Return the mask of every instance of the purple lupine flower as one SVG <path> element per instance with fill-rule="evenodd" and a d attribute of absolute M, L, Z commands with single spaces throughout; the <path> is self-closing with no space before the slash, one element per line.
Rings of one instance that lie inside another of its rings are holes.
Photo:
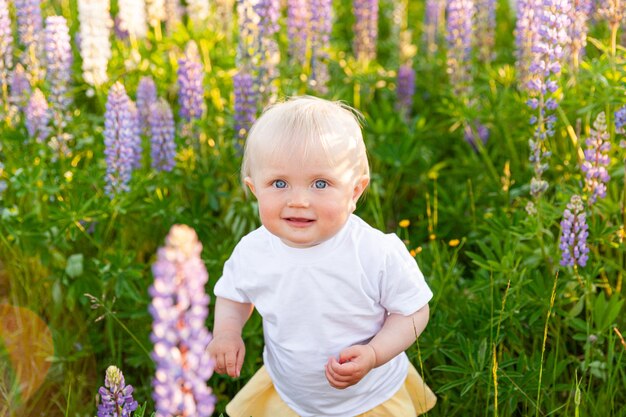
<path fill-rule="evenodd" d="M 133 151 L 132 164 L 133 169 L 141 168 L 142 152 L 142 139 L 141 137 L 142 131 L 140 123 L 140 115 L 136 105 L 133 101 L 129 99 L 129 107 L 131 116 L 133 133 L 131 146 Z"/>
<path fill-rule="evenodd" d="M 423 35 L 427 50 L 430 55 L 437 51 L 437 45 L 440 35 L 443 18 L 445 11 L 445 0 L 426 0 L 424 20 L 424 30 Z"/>
<path fill-rule="evenodd" d="M 328 89 L 327 84 L 330 78 L 328 67 L 330 40 L 330 36 L 332 29 L 332 0 L 313 0 L 309 3 L 311 10 L 311 32 L 310 36 L 311 54 L 311 74 L 309 78 L 309 83 L 314 90 L 321 94 L 326 94 Z"/>
<path fill-rule="evenodd" d="M 129 35 L 137 39 L 142 39 L 146 37 L 147 33 L 147 25 L 145 9 L 145 0 L 118 0 L 118 10 L 119 8 L 118 16 L 120 20 L 120 29 L 128 32 Z"/>
<path fill-rule="evenodd" d="M 109 6 L 109 0 L 78 0 L 78 9 L 80 25 L 80 54 L 82 58 L 82 62 L 83 78 L 85 82 L 93 86 L 99 86 L 108 80 L 107 70 L 108 62 L 111 57 L 110 31 L 113 25 L 110 15 Z"/>
<path fill-rule="evenodd" d="M 289 53 L 292 60 L 302 67 L 305 67 L 307 54 L 307 44 L 310 38 L 311 32 L 310 28 L 311 12 L 312 10 L 308 7 L 309 1 L 305 0 L 287 0 L 287 29 L 289 45 Z"/>
<path fill-rule="evenodd" d="M 116 82 L 109 90 L 106 106 L 104 137 L 106 162 L 107 164 L 105 193 L 112 198 L 120 192 L 129 191 L 129 183 L 135 159 L 136 130 L 132 112 L 131 101 L 126 92 L 124 87 L 120 82 Z"/>
<path fill-rule="evenodd" d="M 376 52 L 378 33 L 378 17 L 379 7 L 378 0 L 353 0 L 352 4 L 355 21 L 353 29 L 354 33 L 354 54 L 357 60 L 362 61 L 370 61 L 376 59 Z"/>
<path fill-rule="evenodd" d="M 12 73 L 9 82 L 10 93 L 9 102 L 15 107 L 20 110 L 24 110 L 31 94 L 31 84 L 22 65 L 18 63 Z"/>
<path fill-rule="evenodd" d="M 150 106 L 147 119 L 150 133 L 151 143 L 151 164 L 152 168 L 162 171 L 170 171 L 174 168 L 175 164 L 176 147 L 175 140 L 175 126 L 172 111 L 167 101 L 162 98 L 154 101 Z"/>
<path fill-rule="evenodd" d="M 479 140 L 481 145 L 486 144 L 489 138 L 490 133 L 488 127 L 476 120 L 472 123 L 466 124 L 464 128 L 464 138 L 477 153 L 478 151 L 478 142 Z"/>
<path fill-rule="evenodd" d="M 254 85 L 254 79 L 250 74 L 241 70 L 233 76 L 234 92 L 234 116 L 235 124 L 234 128 L 235 132 L 236 140 L 240 142 L 244 140 L 256 118 L 258 106 L 258 101 L 257 92 Z"/>
<path fill-rule="evenodd" d="M 44 142 L 51 133 L 49 125 L 51 117 L 48 103 L 42 92 L 38 88 L 33 91 L 25 110 L 25 123 L 30 137 L 35 139 L 40 142 Z"/>
<path fill-rule="evenodd" d="M 563 57 L 563 47 L 568 42 L 567 29 L 569 22 L 568 14 L 570 7 L 568 0 L 544 0 L 543 5 L 535 10 L 539 15 L 541 24 L 538 31 L 538 39 L 532 50 L 532 62 L 529 68 L 530 72 L 527 83 L 527 87 L 530 97 L 527 103 L 530 109 L 536 112 L 531 118 L 531 124 L 535 125 L 534 129 L 533 138 L 529 140 L 530 152 L 529 161 L 533 164 L 534 175 L 531 181 L 531 194 L 537 198 L 547 190 L 548 184 L 542 177 L 548 166 L 544 161 L 551 154 L 546 149 L 546 139 L 553 136 L 556 119 L 554 112 L 558 105 L 556 93 L 559 87 L 558 80 L 561 70 L 561 61 Z"/>
<path fill-rule="evenodd" d="M 597 7 L 598 5 L 597 12 L 599 17 L 607 21 L 611 30 L 618 28 L 626 13 L 626 5 L 623 1 L 619 0 L 597 0 Z"/>
<path fill-rule="evenodd" d="M 150 106 L 157 100 L 157 92 L 154 80 L 149 76 L 142 76 L 139 82 L 136 93 L 136 103 L 140 118 L 140 126 L 143 133 L 146 133 L 148 128 L 148 118 Z"/>
<path fill-rule="evenodd" d="M 588 23 L 593 7 L 593 0 L 572 0 L 572 6 L 569 15 L 571 23 L 568 28 L 569 42 L 567 46 L 568 51 L 564 53 L 573 69 L 577 71 L 580 60 L 584 54 L 584 52 L 587 42 Z"/>
<path fill-rule="evenodd" d="M 14 3 L 17 21 L 19 40 L 24 46 L 24 52 L 22 55 L 22 62 L 27 71 L 28 76 L 34 84 L 42 78 L 42 70 L 41 63 L 43 50 L 42 45 L 41 36 L 43 32 L 43 21 L 41 11 L 41 4 L 40 0 L 15 0 Z"/>
<path fill-rule="evenodd" d="M 449 0 L 447 8 L 447 41 L 448 45 L 447 58 L 447 72 L 454 91 L 455 95 L 465 97 L 469 95 L 471 87 L 471 63 L 472 37 L 474 14 L 474 4 L 472 0 Z"/>
<path fill-rule="evenodd" d="M 114 366 L 109 366 L 106 371 L 104 386 L 100 388 L 98 392 L 100 397 L 101 402 L 98 407 L 97 417 L 130 417 L 131 413 L 137 409 L 138 403 L 134 400 L 132 395 L 133 391 L 133 386 L 125 384 L 125 380 L 121 370 Z"/>
<path fill-rule="evenodd" d="M 530 74 L 530 67 L 533 55 L 532 50 L 533 46 L 538 43 L 539 37 L 538 29 L 540 25 L 540 18 L 542 11 L 542 0 L 517 0 L 517 16 L 515 32 L 515 44 L 516 66 L 518 74 L 519 85 L 522 90 L 526 90 Z"/>
<path fill-rule="evenodd" d="M 584 207 L 581 197 L 578 195 L 573 195 L 564 212 L 561 224 L 561 234 L 559 246 L 562 252 L 560 265 L 565 266 L 577 266 L 584 267 L 588 259 L 588 255 L 589 249 L 587 245 L 588 229 Z"/>
<path fill-rule="evenodd" d="M 483 62 L 490 62 L 494 59 L 495 43 L 496 15 L 496 0 L 475 0 L 475 26 L 473 30 L 475 46 L 479 57 Z"/>
<path fill-rule="evenodd" d="M 614 124 L 615 122 L 615 132 L 619 134 L 623 134 L 626 133 L 626 106 L 622 106 L 616 111 L 614 115 L 615 119 Z"/>
<path fill-rule="evenodd" d="M 10 76 L 10 72 L 13 66 L 13 38 L 7 0 L 0 0 L 0 88 L 3 93 L 2 100 L 6 102 L 8 98 L 4 96 L 5 91 L 6 93 Z"/>
<path fill-rule="evenodd" d="M 397 96 L 396 109 L 402 113 L 406 117 L 410 116 L 411 111 L 413 104 L 413 97 L 415 93 L 415 79 L 416 75 L 415 71 L 410 64 L 406 65 L 399 66 L 397 77 Z"/>
<path fill-rule="evenodd" d="M 607 169 L 610 159 L 608 154 L 611 148 L 610 135 L 607 129 L 605 114 L 602 111 L 597 117 L 593 124 L 594 128 L 590 133 L 590 137 L 586 139 L 585 143 L 587 147 L 584 152 L 585 160 L 582 164 L 581 168 L 585 175 L 585 185 L 589 195 L 588 202 L 591 206 L 598 198 L 605 198 L 607 189 L 607 183 L 611 179 Z"/>
<path fill-rule="evenodd" d="M 55 124 L 59 130 L 63 129 L 67 121 L 67 117 L 66 113 L 72 98 L 67 94 L 71 78 L 72 54 L 70 43 L 69 29 L 65 18 L 61 16 L 50 16 L 46 18 L 46 25 L 44 35 L 44 47 L 46 55 L 47 67 L 46 77 L 50 86 L 49 100 L 53 111 Z"/>
<path fill-rule="evenodd" d="M 214 409 L 215 398 L 206 383 L 212 374 L 213 366 L 206 349 L 212 337 L 205 325 L 208 312 L 209 298 L 205 291 L 208 275 L 206 268 L 200 257 L 202 246 L 192 228 L 184 225 L 173 225 L 165 241 L 165 246 L 158 249 L 156 262 L 151 266 L 155 281 L 149 289 L 152 300 L 148 310 L 154 319 L 150 338 L 154 345 L 152 357 L 156 364 L 156 372 L 153 381 L 153 398 L 155 402 L 156 417 L 183 416 L 210 416 Z"/>
<path fill-rule="evenodd" d="M 259 53 L 258 57 L 260 60 L 254 65 L 257 71 L 256 82 L 258 86 L 258 90 L 264 102 L 274 102 L 277 97 L 277 89 L 275 85 L 275 81 L 278 77 L 278 65 L 280 61 L 280 54 L 276 36 L 279 30 L 278 20 L 280 13 L 280 7 L 279 0 L 260 0 L 253 4 L 254 12 L 258 18 Z"/>
<path fill-rule="evenodd" d="M 191 122 L 202 117 L 204 113 L 204 91 L 203 82 L 204 72 L 200 60 L 197 46 L 194 41 L 190 41 L 187 46 L 185 56 L 179 59 L 179 67 L 177 72 L 179 89 L 178 102 L 180 106 L 179 113 L 180 117 L 187 122 Z"/>

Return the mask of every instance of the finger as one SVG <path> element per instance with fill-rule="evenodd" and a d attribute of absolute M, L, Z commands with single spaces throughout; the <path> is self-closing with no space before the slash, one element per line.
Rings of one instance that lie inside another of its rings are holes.
<path fill-rule="evenodd" d="M 242 348 L 238 350 L 236 358 L 236 377 L 239 377 L 245 356 L 245 348 Z"/>
<path fill-rule="evenodd" d="M 327 364 L 325 367 L 325 371 L 326 377 L 330 385 L 334 388 L 339 389 L 343 389 L 347 387 L 348 386 L 346 382 L 338 381 L 334 376 L 330 370 L 330 368 Z"/>
<path fill-rule="evenodd" d="M 335 381 L 339 383 L 351 382 L 354 378 L 353 373 L 348 373 L 344 370 L 340 369 L 346 366 L 339 364 L 333 357 L 328 365 L 328 371 Z"/>
<path fill-rule="evenodd" d="M 214 369 L 218 374 L 223 374 L 225 373 L 224 362 L 224 357 L 223 355 L 215 356 Z"/>
<path fill-rule="evenodd" d="M 236 377 L 237 375 L 237 352 L 235 351 L 230 351 L 226 353 L 225 357 L 225 361 L 224 365 L 226 369 L 228 375 L 232 377 Z"/>
<path fill-rule="evenodd" d="M 358 370 L 358 365 L 354 362 L 347 362 L 342 364 L 338 362 L 333 358 L 333 360 L 330 365 L 332 369 L 334 375 L 337 375 L 338 379 L 342 379 L 344 378 L 353 376 Z"/>

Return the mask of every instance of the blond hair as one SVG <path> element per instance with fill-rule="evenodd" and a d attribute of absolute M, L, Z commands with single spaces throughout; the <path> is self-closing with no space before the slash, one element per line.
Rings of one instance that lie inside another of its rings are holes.
<path fill-rule="evenodd" d="M 354 169 L 355 177 L 363 175 L 369 176 L 369 164 L 360 124 L 363 117 L 358 111 L 343 103 L 309 96 L 297 96 L 267 107 L 259 118 L 253 125 L 246 140 L 241 170 L 242 179 L 252 176 L 254 171 L 263 161 L 285 159 L 305 162 L 312 153 L 321 151 L 331 165 L 346 164 L 347 168 Z"/>

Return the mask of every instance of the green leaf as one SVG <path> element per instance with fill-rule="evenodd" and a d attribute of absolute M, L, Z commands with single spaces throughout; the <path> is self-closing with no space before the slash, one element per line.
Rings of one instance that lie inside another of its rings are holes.
<path fill-rule="evenodd" d="M 65 269 L 65 273 L 71 278 L 75 278 L 83 274 L 84 269 L 83 266 L 83 261 L 84 259 L 83 254 L 74 254 L 68 257 Z"/>

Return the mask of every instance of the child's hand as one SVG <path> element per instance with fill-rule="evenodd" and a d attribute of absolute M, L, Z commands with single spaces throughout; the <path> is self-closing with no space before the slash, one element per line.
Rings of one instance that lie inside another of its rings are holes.
<path fill-rule="evenodd" d="M 338 361 L 332 356 L 325 366 L 325 370 L 326 376 L 331 386 L 338 389 L 344 389 L 357 383 L 372 369 L 376 366 L 376 354 L 372 346 L 368 345 L 354 345 L 341 352 Z"/>
<path fill-rule="evenodd" d="M 232 377 L 239 377 L 245 355 L 245 346 L 240 334 L 232 331 L 227 333 L 221 333 L 212 339 L 207 348 L 210 356 L 214 363 L 214 371 L 220 374 L 226 374 Z"/>

